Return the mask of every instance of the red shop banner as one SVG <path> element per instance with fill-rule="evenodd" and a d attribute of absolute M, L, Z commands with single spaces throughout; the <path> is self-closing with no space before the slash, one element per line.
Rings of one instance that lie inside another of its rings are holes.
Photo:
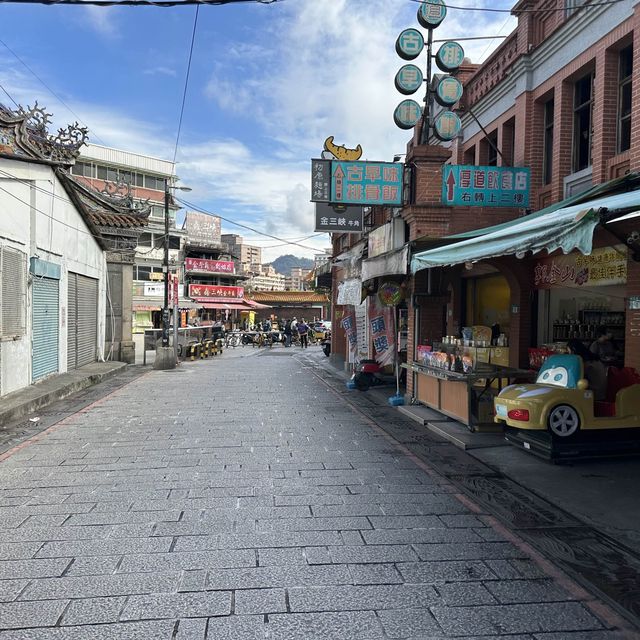
<path fill-rule="evenodd" d="M 196 298 L 217 298 L 242 299 L 244 298 L 244 288 L 241 287 L 214 285 L 190 284 L 189 287 L 189 297 Z"/>
<path fill-rule="evenodd" d="M 212 273 L 218 273 L 235 274 L 235 263 L 232 261 L 220 261 L 204 259 L 190 258 L 185 258 L 185 265 L 186 271 L 200 271 Z"/>

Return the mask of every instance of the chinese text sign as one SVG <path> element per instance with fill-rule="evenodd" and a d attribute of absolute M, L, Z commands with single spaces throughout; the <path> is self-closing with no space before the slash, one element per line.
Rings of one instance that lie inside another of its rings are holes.
<path fill-rule="evenodd" d="M 530 168 L 522 168 L 463 165 L 443 165 L 442 203 L 448 205 L 528 208 L 529 200 Z"/>

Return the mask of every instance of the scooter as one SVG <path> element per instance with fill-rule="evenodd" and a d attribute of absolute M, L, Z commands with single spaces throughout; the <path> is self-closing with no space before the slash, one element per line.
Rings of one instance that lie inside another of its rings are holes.
<path fill-rule="evenodd" d="M 395 384 L 395 377 L 383 373 L 382 367 L 374 360 L 365 359 L 360 361 L 352 377 L 354 383 L 356 388 L 361 391 L 367 391 L 370 387 Z"/>

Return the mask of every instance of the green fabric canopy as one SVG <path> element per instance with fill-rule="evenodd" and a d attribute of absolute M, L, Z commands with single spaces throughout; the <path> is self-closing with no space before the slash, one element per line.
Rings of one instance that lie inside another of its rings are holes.
<path fill-rule="evenodd" d="M 640 209 L 640 190 L 610 195 L 555 210 L 548 213 L 530 215 L 487 229 L 480 235 L 444 246 L 418 253 L 411 258 L 411 273 L 431 267 L 452 265 L 507 255 L 514 255 L 521 258 L 528 252 L 535 254 L 545 249 L 549 253 L 561 249 L 565 254 L 577 249 L 584 254 L 591 254 L 594 229 L 601 220 L 600 213 L 602 209 L 610 213 L 631 211 L 635 208 Z"/>

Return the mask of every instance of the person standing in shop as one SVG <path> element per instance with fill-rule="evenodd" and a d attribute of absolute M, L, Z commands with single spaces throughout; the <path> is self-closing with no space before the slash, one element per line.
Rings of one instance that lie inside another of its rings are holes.
<path fill-rule="evenodd" d="M 617 352 L 615 345 L 611 339 L 607 326 L 599 326 L 596 330 L 596 340 L 590 345 L 590 350 L 604 365 L 611 364 L 616 360 Z"/>

